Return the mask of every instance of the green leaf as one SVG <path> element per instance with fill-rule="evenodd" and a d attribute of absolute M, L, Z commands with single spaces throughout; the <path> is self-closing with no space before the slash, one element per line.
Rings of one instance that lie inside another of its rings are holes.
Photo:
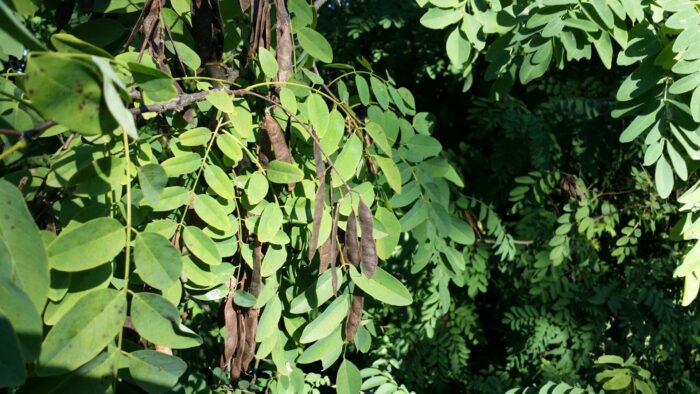
<path fill-rule="evenodd" d="M 217 146 L 225 156 L 234 162 L 239 162 L 243 157 L 243 153 L 241 145 L 233 135 L 227 134 L 221 134 L 217 136 Z"/>
<path fill-rule="evenodd" d="M 358 74 L 355 74 L 355 82 L 359 97 L 363 105 L 368 106 L 370 103 L 370 96 L 369 87 L 365 78 Z"/>
<path fill-rule="evenodd" d="M 257 234 L 259 242 L 268 242 L 273 239 L 282 227 L 284 217 L 282 211 L 276 203 L 269 203 L 263 210 L 258 223 L 257 230 Z"/>
<path fill-rule="evenodd" d="M 431 136 L 420 134 L 416 134 L 403 143 L 411 154 L 412 155 L 416 155 L 410 160 L 415 161 L 420 161 L 430 157 L 438 155 L 442 151 L 442 147 L 439 141 Z"/>
<path fill-rule="evenodd" d="M 234 111 L 234 106 L 231 98 L 226 92 L 220 91 L 212 91 L 207 95 L 206 100 L 219 110 L 225 113 L 230 114 Z"/>
<path fill-rule="evenodd" d="M 26 46 L 28 50 L 35 50 L 33 51 L 45 50 L 45 48 L 25 26 L 16 18 L 14 13 L 10 7 L 4 2 L 0 2 L 0 30 L 4 31 L 13 39 L 19 41 L 22 45 Z"/>
<path fill-rule="evenodd" d="M 373 157 L 377 163 L 380 169 L 382 174 L 385 176 L 390 187 L 399 195 L 402 191 L 402 184 L 401 175 L 399 170 L 397 166 L 391 158 L 387 158 L 380 156 L 373 155 Z"/>
<path fill-rule="evenodd" d="M 188 190 L 180 186 L 175 186 L 171 187 L 166 187 L 161 194 L 156 204 L 150 204 L 146 201 L 142 201 L 141 204 L 144 205 L 151 206 L 154 212 L 162 212 L 174 210 L 189 203 L 190 197 Z"/>
<path fill-rule="evenodd" d="M 428 218 L 428 208 L 423 200 L 418 200 L 409 211 L 400 218 L 400 222 L 402 227 L 402 231 L 405 232 L 411 231 L 412 229 L 421 224 Z"/>
<path fill-rule="evenodd" d="M 309 120 L 318 136 L 322 137 L 325 135 L 329 119 L 329 110 L 323 98 L 319 94 L 311 93 L 306 102 Z"/>
<path fill-rule="evenodd" d="M 260 64 L 264 74 L 269 78 L 273 80 L 276 76 L 278 71 L 278 65 L 274 54 L 270 51 L 263 47 L 259 47 L 259 58 Z"/>
<path fill-rule="evenodd" d="M 182 146 L 186 146 L 190 147 L 197 146 L 202 146 L 206 145 L 209 141 L 211 137 L 212 133 L 208 128 L 204 127 L 198 127 L 193 129 L 188 130 L 178 136 L 178 140 Z"/>
<path fill-rule="evenodd" d="M 422 25 L 430 29 L 442 29 L 461 20 L 464 13 L 463 10 L 456 9 L 452 9 L 430 8 L 426 14 L 421 17 L 420 22 Z"/>
<path fill-rule="evenodd" d="M 167 392 L 174 386 L 187 369 L 187 365 L 184 361 L 177 357 L 152 350 L 139 350 L 128 354 L 129 368 L 130 378 L 140 387 L 150 394 L 155 394 Z"/>
<path fill-rule="evenodd" d="M 34 108 L 38 110 L 45 119 L 54 120 L 76 132 L 87 135 L 95 135 L 112 131 L 117 125 L 104 100 L 102 92 L 103 84 L 98 78 L 98 74 L 92 64 L 68 57 L 68 55 L 56 53 L 42 53 L 29 56 L 26 68 L 26 78 L 24 89 Z"/>
<path fill-rule="evenodd" d="M 193 226 L 186 226 L 183 233 L 183 240 L 186 246 L 190 251 L 195 256 L 203 262 L 209 265 L 217 265 L 221 264 L 221 257 L 217 247 L 213 240 L 203 233 L 201 229 Z"/>
<path fill-rule="evenodd" d="M 305 291 L 294 298 L 290 303 L 289 311 L 294 314 L 298 314 L 307 313 L 314 309 L 316 309 L 333 296 L 332 275 L 332 270 L 326 270 L 323 274 L 316 279 Z M 343 283 L 343 276 L 340 268 L 336 268 L 337 279 L 339 288 Z"/>
<path fill-rule="evenodd" d="M 385 154 L 390 157 L 392 156 L 392 150 L 382 126 L 377 123 L 371 121 L 366 123 L 365 130 L 370 136 L 379 149 Z"/>
<path fill-rule="evenodd" d="M 353 363 L 346 359 L 344 359 L 338 370 L 336 378 L 336 392 L 339 394 L 359 394 L 362 383 L 362 377 L 358 368 Z"/>
<path fill-rule="evenodd" d="M 43 333 L 42 331 L 43 327 L 39 313 L 35 308 L 29 296 L 16 285 L 8 279 L 0 277 L 0 314 L 0 320 L 6 320 L 11 324 L 21 349 L 20 354 L 25 363 L 34 361 L 39 355 Z M 3 353 L 7 351 L 3 347 Z M 16 337 L 13 333 L 12 338 Z"/>
<path fill-rule="evenodd" d="M 49 289 L 49 264 L 46 251 L 38 229 L 21 193 L 15 186 L 4 180 L 0 179 L 0 240 L 4 241 L 5 256 L 11 256 L 11 267 L 1 267 L 15 272 L 13 281 L 27 294 L 38 313 L 43 311 Z M 4 265 L 0 258 L 0 266 Z"/>
<path fill-rule="evenodd" d="M 117 220 L 107 217 L 102 217 L 80 224 L 62 232 L 48 247 L 49 262 L 52 268 L 62 271 L 72 272 L 86 270 L 109 262 L 117 256 L 124 248 L 125 236 L 125 229 Z"/>
<path fill-rule="evenodd" d="M 164 102 L 174 98 L 177 94 L 172 77 L 159 69 L 141 64 L 129 62 L 128 66 L 135 81 L 143 91 L 144 99 L 156 102 Z"/>
<path fill-rule="evenodd" d="M 370 78 L 370 84 L 375 97 L 376 97 L 377 101 L 382 108 L 386 110 L 389 107 L 390 99 L 386 86 L 382 81 L 372 75 Z"/>
<path fill-rule="evenodd" d="M 455 28 L 449 36 L 446 42 L 446 50 L 448 57 L 453 65 L 457 67 L 460 67 L 469 60 L 471 45 L 469 41 L 463 36 L 459 28 Z"/>
<path fill-rule="evenodd" d="M 331 63 L 333 60 L 332 48 L 328 42 L 321 34 L 310 28 L 306 27 L 299 27 L 295 32 L 302 48 L 313 57 L 325 63 Z"/>
<path fill-rule="evenodd" d="M 291 89 L 286 87 L 280 88 L 280 101 L 283 107 L 292 114 L 296 114 L 298 109 L 298 105 L 296 97 Z"/>
<path fill-rule="evenodd" d="M 252 205 L 256 205 L 265 198 L 267 194 L 269 189 L 269 185 L 266 177 L 260 172 L 256 170 L 249 178 L 248 183 L 246 187 L 246 195 L 248 202 Z"/>
<path fill-rule="evenodd" d="M 272 160 L 269 164 L 267 171 L 267 177 L 270 182 L 281 184 L 286 184 L 300 182 L 304 176 L 303 171 L 293 164 L 277 160 Z"/>
<path fill-rule="evenodd" d="M 181 62 L 191 70 L 196 72 L 200 68 L 201 64 L 201 60 L 198 54 L 191 48 L 186 44 L 181 42 L 168 40 L 165 44 L 167 49 L 172 53 L 178 57 Z M 189 3 L 187 6 L 189 7 Z"/>
<path fill-rule="evenodd" d="M 227 213 L 223 206 L 212 197 L 205 194 L 197 195 L 194 201 L 194 209 L 198 216 L 208 225 L 224 232 L 230 232 L 232 227 L 227 215 Z"/>
<path fill-rule="evenodd" d="M 42 345 L 38 370 L 38 376 L 51 376 L 65 373 L 76 369 L 90 360 L 102 351 L 112 341 L 122 328 L 126 315 L 127 301 L 125 292 L 120 292 L 113 289 L 102 289 L 91 293 L 90 296 L 81 298 L 69 312 L 64 315 L 61 319 L 48 333 Z"/>
<path fill-rule="evenodd" d="M 354 283 L 358 286 L 366 293 L 378 300 L 389 305 L 402 306 L 410 305 L 413 300 L 411 295 L 407 288 L 397 279 L 379 267 L 377 267 L 375 273 L 370 280 L 365 275 L 360 273 L 354 266 L 350 266 L 350 274 Z"/>
<path fill-rule="evenodd" d="M 253 128 L 253 123 L 252 116 L 249 110 L 244 107 L 240 105 L 236 105 L 232 113 L 230 114 L 230 118 L 233 123 L 234 129 L 240 138 L 247 139 L 251 137 Z"/>
<path fill-rule="evenodd" d="M 22 351 L 20 347 L 14 331 L 8 320 L 0 313 L 0 345 L 3 350 L 3 354 L 0 360 L 0 387 L 10 387 L 22 385 L 26 378 L 26 372 L 25 363 L 22 356 Z M 0 3 L 0 7 L 4 7 L 4 3 Z"/>
<path fill-rule="evenodd" d="M 93 58 L 93 60 L 103 72 L 103 97 L 108 109 L 115 121 L 119 124 L 129 137 L 135 140 L 138 140 L 138 134 L 133 116 L 124 104 L 115 84 L 123 87 L 122 82 L 118 79 L 111 79 L 110 75 L 114 74 L 109 65 L 105 60 L 97 58 Z"/>
<path fill-rule="evenodd" d="M 171 304 L 168 300 L 158 294 L 141 292 L 133 295 L 130 314 L 133 325 L 136 330 L 144 339 L 155 344 L 177 349 L 182 349 L 196 347 L 202 344 L 202 339 L 186 327 L 181 324 L 180 318 L 177 308 Z"/>
<path fill-rule="evenodd" d="M 673 173 L 671 166 L 666 159 L 664 155 L 662 155 L 656 164 L 655 175 L 655 182 L 656 188 L 661 198 L 667 198 L 671 193 L 673 189 L 674 182 Z"/>
<path fill-rule="evenodd" d="M 134 260 L 136 267 L 136 271 L 141 279 L 147 284 L 152 287 L 161 290 L 168 288 L 178 281 L 182 268 L 182 263 L 179 252 L 170 242 L 167 238 L 160 234 L 152 232 L 141 232 L 135 237 L 134 252 Z"/>
<path fill-rule="evenodd" d="M 680 154 L 674 147 L 672 143 L 666 143 L 666 149 L 674 169 L 679 178 L 685 181 L 688 179 L 688 171 L 685 160 Z"/>
<path fill-rule="evenodd" d="M 237 305 L 246 308 L 252 308 L 256 303 L 256 297 L 248 292 L 238 289 L 235 293 L 233 302 Z"/>
<path fill-rule="evenodd" d="M 696 88 L 693 92 L 690 103 L 690 111 L 694 121 L 696 122 L 700 122 L 700 88 Z"/>
<path fill-rule="evenodd" d="M 608 390 L 621 390 L 626 388 L 630 385 L 631 381 L 631 376 L 626 373 L 617 374 L 603 384 L 603 389 Z"/>
<path fill-rule="evenodd" d="M 310 323 L 303 329 L 300 339 L 300 343 L 307 343 L 314 342 L 331 334 L 334 328 L 342 322 L 346 315 L 350 304 L 348 295 L 341 295 L 334 301 L 320 314 Z"/>
<path fill-rule="evenodd" d="M 363 156 L 363 147 L 362 143 L 354 133 L 346 141 L 341 151 L 338 155 L 334 162 L 334 165 L 340 174 L 340 178 L 335 171 L 331 171 L 332 177 L 332 187 L 338 187 L 353 177 Z"/>
<path fill-rule="evenodd" d="M 255 338 L 256 342 L 261 342 L 271 337 L 277 330 L 282 311 L 282 304 L 279 297 L 275 296 L 272 300 L 267 303 L 260 318 Z"/>
<path fill-rule="evenodd" d="M 342 330 L 342 325 L 338 325 L 331 334 L 316 342 L 305 350 L 297 360 L 297 363 L 302 364 L 308 364 L 328 358 L 333 357 L 333 354 L 339 356 L 341 353 L 343 345 Z"/>
<path fill-rule="evenodd" d="M 379 258 L 386 261 L 392 254 L 399 241 L 401 233 L 401 225 L 399 221 L 391 211 L 383 207 L 378 207 L 375 213 L 375 217 L 384 227 L 385 232 L 388 234 L 387 236 L 376 240 L 376 251 Z"/>
<path fill-rule="evenodd" d="M 138 173 L 139 184 L 143 193 L 145 199 L 149 204 L 154 205 L 158 203 L 161 195 L 167 185 L 168 177 L 166 171 L 158 164 L 151 163 L 139 167 L 137 171 Z"/>
<path fill-rule="evenodd" d="M 162 162 L 161 165 L 169 177 L 178 177 L 182 175 L 193 173 L 199 169 L 202 163 L 202 159 L 199 154 L 192 152 L 177 155 Z"/>
<path fill-rule="evenodd" d="M 628 126 L 622 133 L 619 138 L 620 142 L 625 143 L 631 142 L 644 132 L 648 130 L 656 121 L 658 111 L 654 111 L 650 113 L 637 116 Z"/>
<path fill-rule="evenodd" d="M 450 238 L 455 242 L 459 244 L 466 245 L 470 245 L 474 244 L 475 240 L 475 235 L 473 230 L 469 224 L 462 220 L 457 217 L 451 216 L 451 230 L 449 233 Z"/>
<path fill-rule="evenodd" d="M 226 173 L 218 166 L 210 165 L 206 165 L 204 171 L 204 178 L 211 189 L 218 195 L 227 200 L 232 200 L 235 196 L 233 183 Z"/>
<path fill-rule="evenodd" d="M 57 33 L 52 35 L 50 40 L 52 45 L 58 52 L 82 54 L 93 55 L 106 58 L 113 58 L 109 53 L 102 49 L 86 42 L 70 34 L 62 33 Z"/>

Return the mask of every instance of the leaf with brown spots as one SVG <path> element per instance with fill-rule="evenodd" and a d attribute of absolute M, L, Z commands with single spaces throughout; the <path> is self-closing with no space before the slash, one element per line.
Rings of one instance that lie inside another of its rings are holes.
<path fill-rule="evenodd" d="M 347 256 L 349 262 L 356 267 L 358 267 L 361 261 L 360 246 L 358 239 L 357 230 L 357 224 L 356 217 L 354 211 L 351 211 L 348 217 L 345 235 L 345 249 Z"/>
<path fill-rule="evenodd" d="M 352 302 L 346 321 L 345 328 L 345 337 L 347 341 L 352 341 L 354 338 L 360 323 L 363 311 L 364 299 L 364 292 L 360 288 L 356 286 L 353 293 Z"/>
<path fill-rule="evenodd" d="M 359 219 L 362 232 L 361 240 L 362 256 L 362 269 L 368 279 L 374 275 L 378 262 L 378 258 L 376 252 L 376 248 L 375 241 L 373 237 L 373 217 L 371 211 L 361 199 L 359 205 Z"/>

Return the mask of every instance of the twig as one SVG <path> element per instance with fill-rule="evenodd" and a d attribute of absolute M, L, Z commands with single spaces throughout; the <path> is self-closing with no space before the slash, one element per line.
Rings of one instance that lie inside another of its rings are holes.
<path fill-rule="evenodd" d="M 520 245 L 529 246 L 535 242 L 534 240 L 513 240 L 511 241 L 513 244 Z M 497 242 L 496 240 L 490 239 L 482 239 L 478 241 L 488 244 L 496 244 Z"/>

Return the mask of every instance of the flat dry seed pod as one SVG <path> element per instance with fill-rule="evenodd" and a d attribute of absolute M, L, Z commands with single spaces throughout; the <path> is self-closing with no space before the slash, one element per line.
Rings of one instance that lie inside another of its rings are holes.
<path fill-rule="evenodd" d="M 224 304 L 224 318 L 226 330 L 226 337 L 224 343 L 224 349 L 223 360 L 224 366 L 230 363 L 236 350 L 238 343 L 238 320 L 237 313 L 233 308 L 232 302 L 233 298 L 233 291 L 229 293 L 229 294 Z"/>
<path fill-rule="evenodd" d="M 345 337 L 347 341 L 352 341 L 354 338 L 360 323 L 363 311 L 364 299 L 364 292 L 356 286 L 353 293 L 352 302 L 346 321 L 345 328 Z"/>
<path fill-rule="evenodd" d="M 256 344 L 255 340 L 255 336 L 257 329 L 259 313 L 259 309 L 249 309 L 246 314 L 246 339 L 244 348 L 243 352 L 242 363 L 242 370 L 248 370 L 250 363 L 253 359 L 255 354 Z"/>
<path fill-rule="evenodd" d="M 371 212 L 362 200 L 359 201 L 359 219 L 362 232 L 361 240 L 362 256 L 362 269 L 368 279 L 374 275 L 378 262 L 378 258 L 376 252 L 376 248 L 375 241 L 373 237 L 373 217 Z"/>
<path fill-rule="evenodd" d="M 236 381 L 240 378 L 242 366 L 243 353 L 245 348 L 246 338 L 247 337 L 245 328 L 246 324 L 245 319 L 243 313 L 237 313 L 238 337 L 238 343 L 236 349 L 235 355 L 231 366 L 230 375 L 232 381 Z"/>
<path fill-rule="evenodd" d="M 318 188 L 315 196 L 313 218 L 312 230 L 308 248 L 308 261 L 311 262 L 312 261 L 318 247 L 318 242 L 321 223 L 324 206 L 324 193 L 325 186 L 322 181 Z"/>
<path fill-rule="evenodd" d="M 331 253 L 331 249 L 332 243 L 331 243 L 330 236 L 324 243 L 319 250 L 319 276 L 323 274 L 328 268 L 330 261 Z"/>
<path fill-rule="evenodd" d="M 322 151 L 320 145 L 315 140 L 313 144 L 314 150 L 314 155 L 315 169 L 317 178 L 321 184 L 325 183 L 324 179 L 325 177 L 326 168 L 323 159 Z"/>
<path fill-rule="evenodd" d="M 292 157 L 283 132 L 279 124 L 269 112 L 265 112 L 265 116 L 263 126 L 274 152 L 275 159 L 292 164 Z M 294 183 L 288 184 L 288 189 L 291 190 L 294 188 Z"/>
<path fill-rule="evenodd" d="M 334 216 L 332 223 L 332 228 L 330 238 L 331 243 L 330 250 L 330 256 L 329 258 L 331 270 L 332 282 L 333 294 L 337 296 L 338 280 L 336 268 L 336 261 L 338 256 L 337 235 L 338 226 L 339 214 L 340 209 L 336 208 Z"/>
<path fill-rule="evenodd" d="M 348 259 L 355 267 L 359 266 L 361 258 L 360 247 L 357 234 L 357 226 L 356 217 L 354 211 L 351 211 L 348 217 L 345 235 L 345 248 L 347 255 Z"/>
<path fill-rule="evenodd" d="M 254 245 L 253 262 L 253 270 L 249 287 L 248 292 L 256 297 L 259 295 L 261 284 L 261 265 L 263 257 L 262 248 L 262 243 L 256 240 Z"/>

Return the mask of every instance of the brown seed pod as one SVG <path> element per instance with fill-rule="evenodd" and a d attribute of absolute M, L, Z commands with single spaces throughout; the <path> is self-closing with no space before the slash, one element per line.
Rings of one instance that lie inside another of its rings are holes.
<path fill-rule="evenodd" d="M 231 291 L 228 296 L 224 304 L 224 319 L 226 330 L 226 337 L 224 343 L 223 364 L 222 368 L 230 363 L 233 357 L 238 344 L 238 319 L 237 312 L 233 308 L 232 302 L 233 298 L 233 291 Z"/>
<path fill-rule="evenodd" d="M 238 343 L 236 349 L 235 355 L 231 366 L 230 375 L 232 381 L 237 381 L 240 377 L 242 369 L 242 362 L 246 339 L 246 324 L 243 312 L 237 314 L 238 338 Z"/>
<path fill-rule="evenodd" d="M 373 217 L 371 212 L 362 200 L 359 201 L 359 219 L 362 232 L 361 240 L 362 254 L 362 269 L 368 279 L 374 275 L 378 262 L 378 258 L 376 252 L 376 248 L 375 241 L 373 237 Z"/>
<path fill-rule="evenodd" d="M 318 188 L 315 196 L 313 218 L 312 230 L 308 248 L 308 258 L 310 263 L 312 261 L 318 247 L 318 242 L 320 229 L 324 207 L 324 191 L 325 187 L 324 183 L 321 183 Z"/>
<path fill-rule="evenodd" d="M 352 302 L 346 321 L 345 328 L 345 334 L 346 340 L 351 341 L 354 339 L 356 333 L 360 323 L 363 311 L 364 299 L 364 292 L 356 286 L 353 293 Z"/>
<path fill-rule="evenodd" d="M 244 346 L 242 361 L 242 370 L 248 370 L 251 361 L 254 359 L 256 347 L 255 337 L 257 329 L 259 313 L 259 309 L 249 309 L 246 314 L 246 340 Z"/>
<path fill-rule="evenodd" d="M 360 263 L 361 259 L 360 246 L 358 239 L 357 232 L 357 226 L 356 217 L 354 211 L 351 211 L 348 217 L 345 235 L 345 248 L 347 255 L 348 260 L 356 267 L 358 267 Z"/>
<path fill-rule="evenodd" d="M 331 270 L 332 282 L 333 294 L 337 296 L 338 280 L 336 268 L 336 263 L 338 255 L 337 236 L 339 213 L 340 209 L 336 208 L 332 223 L 332 228 L 330 238 L 330 254 L 329 259 Z"/>

